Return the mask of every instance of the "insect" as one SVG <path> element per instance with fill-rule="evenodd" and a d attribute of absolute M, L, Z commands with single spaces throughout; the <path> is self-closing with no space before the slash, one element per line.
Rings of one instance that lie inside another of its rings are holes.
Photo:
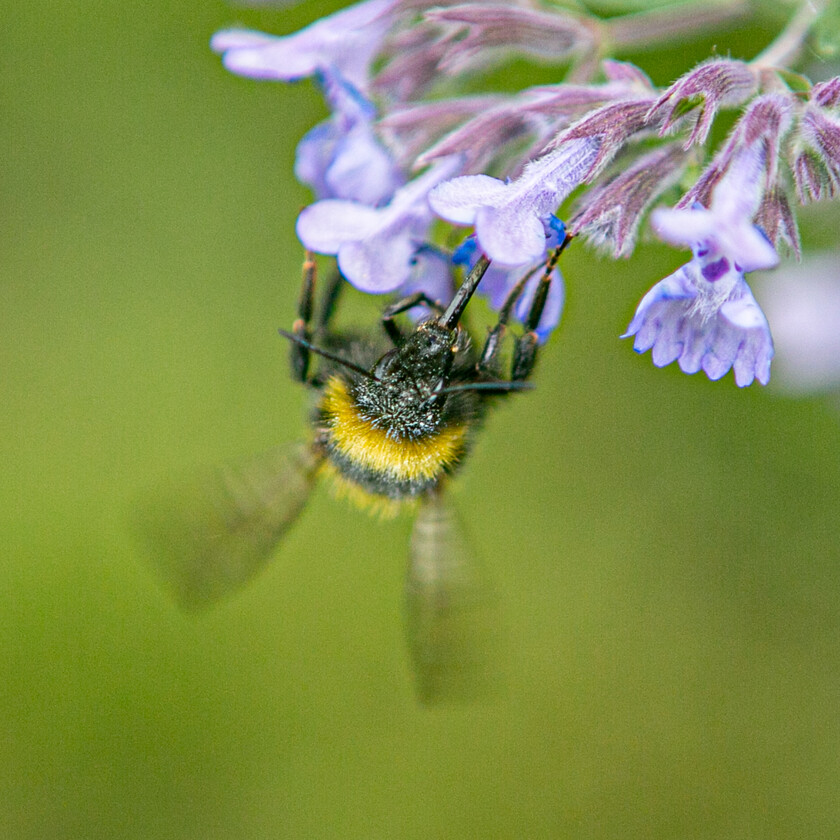
<path fill-rule="evenodd" d="M 535 366 L 538 344 L 536 332 L 551 282 L 551 273 L 569 238 L 552 253 L 530 305 L 522 334 L 514 336 L 508 376 L 502 375 L 503 351 L 509 319 L 530 274 L 512 289 L 480 351 L 461 322 L 464 312 L 490 262 L 481 255 L 446 307 L 419 291 L 384 308 L 381 337 L 345 335 L 331 325 L 344 279 L 336 271 L 316 305 L 316 262 L 307 254 L 296 320 L 290 332 L 279 330 L 291 343 L 291 375 L 314 392 L 316 399 L 309 438 L 297 446 L 280 448 L 206 475 L 179 491 L 180 517 L 153 517 L 160 564 L 181 603 L 200 607 L 230 593 L 255 574 L 302 511 L 317 478 L 324 478 L 355 504 L 387 516 L 407 506 L 416 509 L 406 579 L 405 624 L 418 695 L 423 702 L 466 698 L 482 691 L 489 672 L 485 658 L 496 630 L 492 595 L 465 542 L 445 495 L 445 485 L 462 464 L 490 404 L 499 397 L 531 387 L 526 381 Z M 426 306 L 430 316 L 404 331 L 396 317 L 419 305 Z"/>

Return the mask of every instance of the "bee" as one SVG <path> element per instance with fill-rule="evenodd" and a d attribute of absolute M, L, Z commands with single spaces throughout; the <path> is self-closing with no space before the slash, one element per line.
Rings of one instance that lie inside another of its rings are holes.
<path fill-rule="evenodd" d="M 315 393 L 315 407 L 307 440 L 292 447 L 282 447 L 197 478 L 177 492 L 179 516 L 146 516 L 146 533 L 153 532 L 158 564 L 182 606 L 202 607 L 236 590 L 259 570 L 302 511 L 318 478 L 329 480 L 336 492 L 356 505 L 388 517 L 407 507 L 415 510 L 405 585 L 406 634 L 419 699 L 425 703 L 468 698 L 484 693 L 492 678 L 491 658 L 498 629 L 493 596 L 446 499 L 445 486 L 462 465 L 490 405 L 499 398 L 531 387 L 527 381 L 537 359 L 537 328 L 549 290 L 552 271 L 570 236 L 550 256 L 524 321 L 524 330 L 513 338 L 512 353 L 503 354 L 510 316 L 532 272 L 513 287 L 480 351 L 462 323 L 463 314 L 490 262 L 481 255 L 445 307 L 420 291 L 384 307 L 380 338 L 339 333 L 331 324 L 344 280 L 336 270 L 316 304 L 316 266 L 311 254 L 305 258 L 297 318 L 290 331 L 278 331 L 289 340 L 292 377 Z M 430 314 L 408 330 L 401 328 L 396 318 L 422 304 Z M 502 376 L 503 356 L 510 374 Z"/>

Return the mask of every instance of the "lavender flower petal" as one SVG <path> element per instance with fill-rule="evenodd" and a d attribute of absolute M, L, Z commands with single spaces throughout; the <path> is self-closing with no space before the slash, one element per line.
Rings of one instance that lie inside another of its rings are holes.
<path fill-rule="evenodd" d="M 567 196 L 586 176 L 598 152 L 599 142 L 591 137 L 566 144 L 526 166 L 521 176 L 509 184 L 483 175 L 463 176 L 436 187 L 429 195 L 429 203 L 438 215 L 456 224 L 475 224 L 477 239 L 482 249 L 490 259 L 507 266 L 522 265 L 541 258 L 546 248 L 544 222 Z"/>
<path fill-rule="evenodd" d="M 451 299 L 454 293 L 454 287 L 451 260 L 449 256 L 433 246 L 422 245 L 416 251 L 412 259 L 412 269 L 408 280 L 398 291 L 399 295 L 406 296 L 416 292 L 422 292 L 431 299 L 445 306 Z M 408 311 L 412 316 L 421 314 L 425 309 L 419 306 Z"/>
<path fill-rule="evenodd" d="M 499 203 L 506 197 L 508 185 L 496 178 L 481 175 L 460 176 L 437 186 L 429 195 L 429 202 L 433 210 L 441 217 L 455 224 L 470 225 L 475 223 L 477 213 L 479 208 Z"/>
<path fill-rule="evenodd" d="M 563 276 L 557 266 L 552 273 L 551 283 L 543 312 L 535 330 L 540 344 L 545 343 L 549 335 L 558 325 L 561 317 L 565 301 L 565 284 Z M 529 312 L 535 293 L 543 275 L 543 271 L 538 271 L 529 279 L 517 304 L 515 314 L 520 321 L 524 322 Z"/>
<path fill-rule="evenodd" d="M 372 123 L 375 113 L 374 105 L 337 73 L 332 71 L 321 74 L 326 97 L 334 111 L 332 117 L 309 131 L 299 143 L 296 154 L 295 173 L 298 179 L 312 188 L 317 198 L 342 198 L 356 200 L 366 204 L 377 205 L 387 201 L 404 181 L 402 174 L 391 156 L 375 135 Z"/>
<path fill-rule="evenodd" d="M 239 29 L 223 30 L 211 38 L 211 49 L 222 54 L 225 67 L 236 74 L 259 79 L 291 81 L 313 75 L 317 71 L 335 67 L 352 83 L 362 91 L 367 87 L 369 66 L 391 24 L 390 14 L 398 0 L 365 0 L 313 23 L 296 33 L 285 36 L 272 36 L 257 32 Z"/>
<path fill-rule="evenodd" d="M 518 320 L 524 323 L 529 313 L 537 287 L 544 274 L 544 265 L 542 258 L 526 266 L 504 267 L 492 261 L 486 272 L 477 292 L 487 299 L 492 309 L 501 310 L 516 285 L 525 277 L 529 277 L 516 303 L 514 313 Z M 565 299 L 565 285 L 559 267 L 555 266 L 552 273 L 551 284 L 543 311 L 535 331 L 540 343 L 544 343 L 559 322 Z M 465 270 L 471 269 L 480 253 L 475 239 L 472 235 L 459 248 L 453 258 L 454 262 L 465 265 Z M 558 246 L 565 231 L 557 226 L 551 226 L 544 234 L 547 249 L 551 251 Z"/>
<path fill-rule="evenodd" d="M 705 249 L 711 259 L 717 255 L 723 255 L 737 263 L 741 270 L 746 272 L 775 266 L 779 260 L 774 248 L 766 238 L 751 222 L 758 208 L 763 189 L 764 157 L 758 148 L 743 152 L 715 188 L 710 208 L 678 209 L 656 209 L 652 215 L 652 224 L 657 233 L 669 243 Z"/>
<path fill-rule="evenodd" d="M 691 375 L 702 369 L 711 380 L 719 379 L 733 368 L 737 386 L 744 387 L 756 379 L 763 384 L 768 383 L 773 347 L 767 322 L 741 274 L 734 279 L 722 302 L 709 308 L 708 288 L 693 260 L 653 287 L 642 299 L 624 337 L 635 336 L 634 348 L 639 354 L 651 348 L 654 365 L 661 367 L 677 361 L 682 371 Z"/>
<path fill-rule="evenodd" d="M 296 226 L 296 231 L 299 239 L 307 249 L 324 254 L 337 254 L 340 247 L 346 242 L 362 239 L 376 232 L 382 223 L 382 211 L 355 201 L 338 199 L 324 199 L 306 207 L 299 215 Z"/>

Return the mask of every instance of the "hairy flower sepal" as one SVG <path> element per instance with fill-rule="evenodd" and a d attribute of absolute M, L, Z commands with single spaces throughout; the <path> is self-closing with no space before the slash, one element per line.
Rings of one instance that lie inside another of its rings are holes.
<path fill-rule="evenodd" d="M 634 349 L 640 354 L 652 348 L 652 361 L 658 368 L 677 361 L 683 373 L 692 374 L 702 369 L 712 381 L 722 378 L 732 367 L 738 387 L 748 386 L 755 379 L 764 384 L 768 383 L 773 346 L 768 324 L 741 271 L 724 257 L 705 265 L 702 257 L 695 258 L 657 284 L 643 297 L 623 338 L 635 336 Z"/>
<path fill-rule="evenodd" d="M 596 138 L 586 138 L 569 142 L 527 165 L 517 179 L 507 183 L 486 175 L 472 175 L 455 178 L 434 188 L 429 195 L 429 203 L 436 214 L 455 224 L 475 226 L 476 238 L 483 252 L 495 263 L 510 266 L 520 266 L 542 258 L 546 250 L 546 224 L 556 209 L 569 194 L 587 175 L 597 155 L 599 142 Z"/>
<path fill-rule="evenodd" d="M 415 254 L 424 242 L 432 217 L 427 198 L 430 189 L 459 170 L 462 164 L 460 156 L 452 156 L 437 163 L 419 177 L 397 190 L 389 204 L 382 207 L 372 207 L 356 201 L 333 199 L 319 201 L 303 210 L 298 218 L 296 229 L 298 237 L 307 249 L 324 254 L 335 255 L 343 276 L 359 290 L 370 293 L 386 293 L 400 288 L 410 279 Z"/>

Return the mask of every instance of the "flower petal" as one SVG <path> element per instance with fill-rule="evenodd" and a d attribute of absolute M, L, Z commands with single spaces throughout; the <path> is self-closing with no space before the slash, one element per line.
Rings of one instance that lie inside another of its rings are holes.
<path fill-rule="evenodd" d="M 222 53 L 224 66 L 232 72 L 257 79 L 291 81 L 313 75 L 316 71 L 335 67 L 352 83 L 362 91 L 367 87 L 369 66 L 390 25 L 390 13 L 399 0 L 365 0 L 317 21 L 295 33 L 280 37 L 239 29 L 227 30 L 217 33 L 211 40 L 212 50 Z"/>
<path fill-rule="evenodd" d="M 369 293 L 381 293 L 392 292 L 407 282 L 410 275 L 411 260 L 416 249 L 415 243 L 408 237 L 402 236 L 391 237 L 386 230 L 365 239 L 345 243 L 338 250 L 338 266 L 342 273 L 359 290 Z"/>
<path fill-rule="evenodd" d="M 739 388 L 748 385 L 756 378 L 763 384 L 767 384 L 773 350 L 768 324 L 741 274 L 727 297 L 715 310 L 709 311 L 708 306 L 697 286 L 697 267 L 694 260 L 652 288 L 642 300 L 625 337 L 635 334 L 634 349 L 639 353 L 651 348 L 653 364 L 661 367 L 676 361 L 683 372 L 693 374 L 703 370 L 711 380 L 719 379 L 732 368 Z"/>
<path fill-rule="evenodd" d="M 380 223 L 379 211 L 358 202 L 336 199 L 326 199 L 306 207 L 299 215 L 296 226 L 297 236 L 307 249 L 324 254 L 337 254 L 340 246 L 346 242 L 364 238 L 376 230 Z"/>
<path fill-rule="evenodd" d="M 557 267 L 553 272 L 550 286 L 544 309 L 535 331 L 541 344 L 544 343 L 550 334 L 558 325 L 562 312 L 565 300 L 565 284 L 561 273 Z M 535 294 L 544 272 L 539 270 L 531 278 L 526 285 L 516 307 L 516 316 L 522 323 L 526 320 Z"/>
<path fill-rule="evenodd" d="M 370 205 L 378 205 L 389 199 L 403 182 L 401 175 L 389 153 L 377 140 L 369 128 L 360 126 L 348 132 L 335 146 L 333 158 L 324 174 L 324 180 L 331 194 L 338 197 L 351 199 Z"/>
<path fill-rule="evenodd" d="M 478 209 L 483 206 L 491 206 L 501 201 L 506 192 L 506 184 L 498 179 L 480 174 L 457 177 L 439 184 L 429 193 L 429 203 L 433 211 L 442 218 L 455 224 L 474 225 Z"/>
<path fill-rule="evenodd" d="M 517 203 L 499 210 L 487 207 L 480 208 L 475 219 L 476 237 L 487 256 L 495 263 L 507 266 L 518 266 L 538 260 L 544 255 L 546 248 L 546 240 L 544 224 L 538 217 Z"/>

